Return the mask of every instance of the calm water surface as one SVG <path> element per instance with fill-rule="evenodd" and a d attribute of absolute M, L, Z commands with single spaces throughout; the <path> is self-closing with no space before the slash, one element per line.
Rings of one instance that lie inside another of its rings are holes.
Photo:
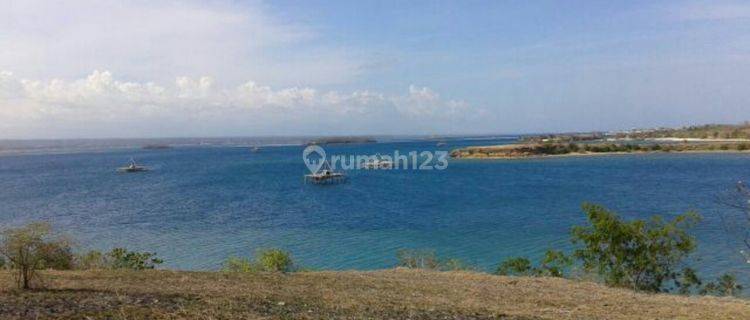
<path fill-rule="evenodd" d="M 249 256 L 260 247 L 281 247 L 291 251 L 300 264 L 314 268 L 337 269 L 374 269 L 394 266 L 396 251 L 401 248 L 432 248 L 441 256 L 459 258 L 491 271 L 506 256 L 523 255 L 537 258 L 549 247 L 567 247 L 570 227 L 585 221 L 579 205 L 586 201 L 603 204 L 628 218 L 643 218 L 655 214 L 670 216 L 690 210 L 701 212 L 705 220 L 693 231 L 700 241 L 695 263 L 708 275 L 732 270 L 748 283 L 750 276 L 738 252 L 740 243 L 723 231 L 714 197 L 737 181 L 750 179 L 750 156 L 745 154 L 659 154 L 501 161 L 451 160 L 448 169 L 441 171 L 351 171 L 349 183 L 331 186 L 304 185 L 301 177 L 307 170 L 302 161 L 300 146 L 267 147 L 254 154 L 248 148 L 234 146 L 184 147 L 162 150 L 129 149 L 67 154 L 7 155 L 0 157 L 0 226 L 18 225 L 34 220 L 47 220 L 73 235 L 81 248 L 106 250 L 115 246 L 154 251 L 166 260 L 165 267 L 185 269 L 216 269 L 230 255 Z M 437 148 L 434 142 L 399 142 L 325 147 L 329 154 L 367 154 L 450 149 L 463 145 L 489 143 L 463 140 Z M 114 169 L 126 163 L 131 156 L 155 170 L 140 174 L 117 174 Z"/>

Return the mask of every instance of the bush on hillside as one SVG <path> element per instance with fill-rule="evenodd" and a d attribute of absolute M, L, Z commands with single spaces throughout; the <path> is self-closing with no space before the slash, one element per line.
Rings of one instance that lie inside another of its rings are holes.
<path fill-rule="evenodd" d="M 229 272 L 257 272 L 261 271 L 266 272 L 279 272 L 284 273 L 296 271 L 298 270 L 294 264 L 290 253 L 280 249 L 273 248 L 269 249 L 262 249 L 257 252 L 254 260 L 251 260 L 239 257 L 229 257 L 223 264 L 222 271 Z"/>
<path fill-rule="evenodd" d="M 589 224 L 585 226 L 577 226 L 572 229 L 572 243 L 578 247 L 570 257 L 561 252 L 549 249 L 537 267 L 526 257 L 517 257 L 503 261 L 496 270 L 496 274 L 507 275 L 564 277 L 574 265 L 581 267 L 585 271 L 599 275 L 607 285 L 651 292 L 677 291 L 684 294 L 704 291 L 715 294 L 734 293 L 741 289 L 730 276 L 725 277 L 714 283 L 703 286 L 695 271 L 689 268 L 678 269 L 685 257 L 695 250 L 695 240 L 687 231 L 701 219 L 697 214 L 689 213 L 679 215 L 670 221 L 664 221 L 657 215 L 648 220 L 624 221 L 614 213 L 598 205 L 584 204 L 583 209 L 587 216 Z"/>
<path fill-rule="evenodd" d="M 564 277 L 572 264 L 572 259 L 561 251 L 553 250 L 548 250 L 541 261 L 539 266 L 533 266 L 529 259 L 522 257 L 509 258 L 501 263 L 496 270 L 495 274 L 502 275 L 531 276 Z"/>
<path fill-rule="evenodd" d="M 70 249 L 69 242 L 55 232 L 49 224 L 44 222 L 34 222 L 22 227 L 7 229 L 2 232 L 2 240 L 0 244 L 0 252 L 8 261 L 12 269 L 16 270 L 15 274 L 18 288 L 29 289 L 37 276 L 36 271 L 43 268 L 66 268 L 70 266 L 72 259 L 67 260 Z"/>
<path fill-rule="evenodd" d="M 743 287 L 736 282 L 736 277 L 731 274 L 724 274 L 717 279 L 716 282 L 710 282 L 705 285 L 700 291 L 700 293 L 705 295 L 730 296 L 734 296 L 739 295 L 743 288 Z"/>
<path fill-rule="evenodd" d="M 574 252 L 574 257 L 580 261 L 585 269 L 597 272 L 611 286 L 629 287 L 638 290 L 657 292 L 664 290 L 666 284 L 679 278 L 680 274 L 676 269 L 682 260 L 696 248 L 695 239 L 686 231 L 699 221 L 699 216 L 693 213 L 680 215 L 668 222 L 664 222 L 659 216 L 655 216 L 649 221 L 639 220 L 623 221 L 617 215 L 598 205 L 585 204 L 583 208 L 591 225 L 574 227 L 572 231 L 574 244 L 583 245 Z"/>
<path fill-rule="evenodd" d="M 105 265 L 113 269 L 123 269 L 138 270 L 153 269 L 158 265 L 163 263 L 163 260 L 156 257 L 156 253 L 148 252 L 142 252 L 130 251 L 124 248 L 114 248 L 105 256 Z"/>
<path fill-rule="evenodd" d="M 290 252 L 289 253 L 280 249 L 271 248 L 273 249 L 265 249 L 260 251 L 256 258 L 259 266 L 261 267 L 263 271 L 272 272 L 291 272 L 293 268 L 293 263 Z"/>
<path fill-rule="evenodd" d="M 529 259 L 522 257 L 515 257 L 504 260 L 498 267 L 495 273 L 499 275 L 531 276 L 535 275 L 532 265 L 531 261 Z"/>

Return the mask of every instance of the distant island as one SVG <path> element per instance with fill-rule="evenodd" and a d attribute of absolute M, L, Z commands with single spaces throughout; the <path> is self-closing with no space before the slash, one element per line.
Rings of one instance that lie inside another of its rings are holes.
<path fill-rule="evenodd" d="M 315 145 L 338 144 L 354 144 L 369 143 L 373 143 L 378 142 L 374 138 L 368 137 L 360 137 L 354 136 L 356 137 L 326 137 L 308 141 L 306 145 Z"/>
<path fill-rule="evenodd" d="M 170 145 L 162 144 L 149 144 L 143 146 L 142 149 L 149 150 L 155 150 L 166 149 L 170 149 L 171 147 Z"/>
<path fill-rule="evenodd" d="M 507 159 L 552 156 L 577 156 L 634 153 L 673 152 L 745 152 L 750 151 L 750 124 L 746 123 L 739 125 L 715 125 L 693 126 L 675 129 L 669 128 L 641 129 L 619 132 L 595 132 L 535 135 L 521 137 L 518 143 L 514 144 L 489 146 L 474 146 L 453 150 L 450 155 L 455 158 L 482 158 Z"/>

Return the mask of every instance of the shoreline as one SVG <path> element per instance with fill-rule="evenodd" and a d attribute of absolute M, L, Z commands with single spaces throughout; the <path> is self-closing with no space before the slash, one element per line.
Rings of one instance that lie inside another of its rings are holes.
<path fill-rule="evenodd" d="M 643 155 L 668 154 L 746 154 L 750 154 L 750 150 L 741 151 L 733 150 L 720 150 L 712 151 L 709 150 L 705 151 L 670 151 L 672 152 L 660 151 L 632 152 L 619 152 L 597 153 L 594 152 L 586 153 L 556 154 L 544 155 L 522 156 L 513 157 L 501 156 L 461 156 L 457 157 L 451 156 L 455 159 L 461 159 L 480 160 L 484 159 L 491 160 L 515 160 L 534 159 L 557 158 L 565 158 L 569 157 L 573 158 L 578 157 L 616 156 L 633 155 Z"/>
<path fill-rule="evenodd" d="M 600 152 L 591 151 L 558 153 L 546 153 L 535 150 L 531 151 L 536 153 L 530 153 L 529 149 L 537 148 L 541 145 L 531 145 L 512 144 L 508 145 L 488 146 L 475 146 L 456 149 L 451 151 L 450 156 L 454 159 L 470 159 L 507 160 L 539 159 L 550 158 L 583 157 L 630 155 L 676 154 L 750 154 L 750 149 L 710 149 L 700 145 L 692 145 L 685 149 L 671 149 L 673 146 L 665 145 L 659 145 L 659 150 L 606 151 Z M 684 145 L 676 145 L 680 147 L 684 147 Z M 669 148 L 663 151 L 662 148 Z"/>

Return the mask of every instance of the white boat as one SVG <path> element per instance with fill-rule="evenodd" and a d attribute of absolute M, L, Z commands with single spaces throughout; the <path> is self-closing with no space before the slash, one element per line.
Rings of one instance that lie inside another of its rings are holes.
<path fill-rule="evenodd" d="M 389 160 L 384 159 L 381 155 L 377 154 L 374 159 L 371 160 L 362 164 L 360 168 L 369 169 L 389 169 L 393 168 L 393 162 Z"/>
<path fill-rule="evenodd" d="M 130 173 L 135 172 L 142 172 L 150 170 L 148 168 L 143 166 L 137 165 L 135 161 L 131 157 L 131 163 L 127 166 L 118 168 L 118 171 L 122 172 L 126 172 Z"/>

